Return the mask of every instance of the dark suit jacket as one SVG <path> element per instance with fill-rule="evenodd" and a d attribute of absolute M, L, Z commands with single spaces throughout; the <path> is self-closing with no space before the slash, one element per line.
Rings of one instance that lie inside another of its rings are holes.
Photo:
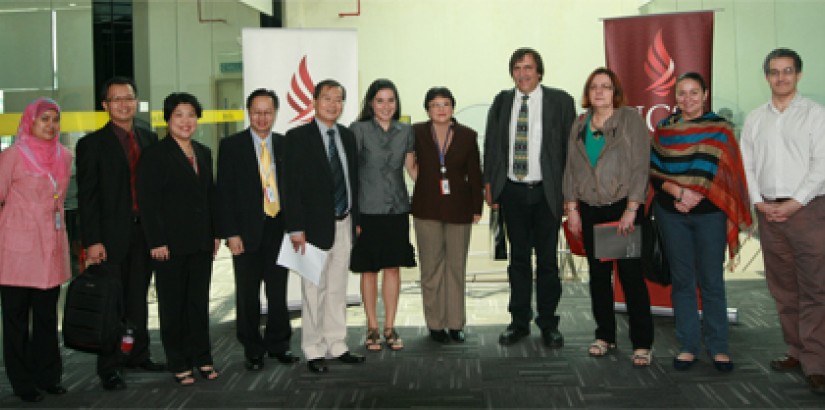
<path fill-rule="evenodd" d="M 433 220 L 457 224 L 470 224 L 474 214 L 481 215 L 483 200 L 480 163 L 477 134 L 474 130 L 456 123 L 453 127 L 453 136 L 445 157 L 445 162 L 450 189 L 450 195 L 442 195 L 440 184 L 441 179 L 439 150 L 432 136 L 432 121 L 417 123 L 413 127 L 415 135 L 415 151 L 418 163 L 418 174 L 413 193 L 412 213 L 415 218 Z"/>
<path fill-rule="evenodd" d="M 198 167 L 197 175 L 180 147 L 170 135 L 156 144 L 146 149 L 141 158 L 138 168 L 137 182 L 138 202 L 141 212 L 143 229 L 150 249 L 166 245 L 169 249 L 171 257 L 195 253 L 199 251 L 212 251 L 214 246 L 213 211 L 213 201 L 214 189 L 211 152 L 207 147 L 195 141 L 192 141 Z"/>
<path fill-rule="evenodd" d="M 542 85 L 543 90 L 542 109 L 542 141 L 540 159 L 544 192 L 549 206 L 555 217 L 562 218 L 562 181 L 565 165 L 569 133 L 576 114 L 573 98 L 564 91 Z M 495 98 L 489 110 L 485 138 L 484 169 L 484 182 L 491 184 L 492 201 L 497 202 L 507 180 L 509 148 L 510 123 L 515 89 L 502 90 Z"/>
<path fill-rule="evenodd" d="M 322 249 L 328 250 L 333 246 L 335 229 L 334 190 L 332 175 L 322 135 L 316 121 L 311 122 L 287 131 L 284 146 L 285 183 L 282 189 L 284 193 L 283 204 L 286 220 L 287 232 L 304 231 L 307 241 Z M 357 152 L 354 134 L 344 126 L 336 124 L 338 132 L 341 137 L 347 162 L 351 198 L 350 211 L 354 229 L 358 222 L 358 202 Z"/>
<path fill-rule="evenodd" d="M 263 209 L 263 190 L 257 156 L 251 131 L 247 129 L 221 140 L 218 155 L 217 193 L 218 215 L 218 237 L 225 238 L 239 235 L 243 242 L 245 251 L 255 252 L 260 248 L 266 214 Z M 279 198 L 283 203 L 282 187 L 284 183 L 283 148 L 283 134 L 272 133 L 272 148 L 271 155 L 275 163 L 275 172 L 279 189 Z"/>
<path fill-rule="evenodd" d="M 77 160 L 76 164 L 82 245 L 86 247 L 100 242 L 105 246 L 108 260 L 114 263 L 120 263 L 128 252 L 132 222 L 132 199 L 128 159 L 113 129 L 114 125 L 110 122 L 100 129 L 80 139 L 76 148 Z M 149 130 L 135 126 L 134 131 L 142 152 L 158 140 L 157 135 Z"/>

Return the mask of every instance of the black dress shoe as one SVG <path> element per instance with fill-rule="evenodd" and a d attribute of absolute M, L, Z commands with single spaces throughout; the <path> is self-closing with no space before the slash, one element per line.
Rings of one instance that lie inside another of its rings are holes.
<path fill-rule="evenodd" d="M 326 365 L 326 361 L 322 357 L 317 359 L 312 359 L 307 361 L 307 366 L 310 371 L 314 373 L 328 373 L 328 368 Z"/>
<path fill-rule="evenodd" d="M 164 363 L 158 363 L 154 362 L 150 359 L 146 359 L 144 362 L 136 364 L 131 364 L 126 367 L 133 369 L 141 369 L 145 371 L 155 372 L 162 371 L 166 370 L 166 367 Z"/>
<path fill-rule="evenodd" d="M 35 390 L 34 392 L 30 392 L 21 394 L 17 394 L 17 395 L 22 401 L 27 402 L 39 402 L 43 400 L 44 396 Z"/>
<path fill-rule="evenodd" d="M 339 361 L 350 364 L 359 364 L 364 363 L 366 359 L 365 356 L 353 353 L 347 351 L 338 357 Z"/>
<path fill-rule="evenodd" d="M 105 377 L 101 378 L 101 386 L 106 390 L 112 391 L 117 390 L 122 390 L 127 388 L 126 384 L 119 372 L 115 372 Z"/>
<path fill-rule="evenodd" d="M 507 346 L 515 343 L 522 339 L 530 334 L 529 329 L 514 326 L 510 326 L 500 335 L 499 340 L 499 344 Z"/>
<path fill-rule="evenodd" d="M 435 341 L 441 343 L 446 343 L 450 340 L 449 339 L 448 333 L 444 330 L 435 330 L 431 329 L 429 330 L 430 334 L 430 338 Z"/>
<path fill-rule="evenodd" d="M 57 384 L 41 389 L 43 390 L 49 394 L 56 395 L 60 395 L 65 394 L 69 391 L 66 388 L 59 384 Z"/>
<path fill-rule="evenodd" d="M 268 357 L 277 359 L 280 363 L 285 364 L 293 364 L 300 361 L 299 357 L 295 355 L 290 351 L 279 352 L 281 353 L 268 352 Z"/>
<path fill-rule="evenodd" d="M 452 340 L 459 343 L 464 343 L 466 339 L 464 331 L 461 329 L 456 330 L 452 329 L 449 330 L 449 335 Z"/>
<path fill-rule="evenodd" d="M 562 333 L 556 328 L 551 329 L 543 329 L 542 334 L 543 342 L 546 347 L 557 349 L 563 347 L 564 343 L 564 339 Z"/>
<path fill-rule="evenodd" d="M 258 371 L 262 370 L 264 366 L 264 362 L 263 357 L 253 357 L 251 358 L 247 358 L 245 364 L 246 369 L 250 371 Z"/>
<path fill-rule="evenodd" d="M 811 392 L 816 394 L 825 395 L 825 375 L 815 374 L 806 376 L 806 379 L 809 385 Z"/>

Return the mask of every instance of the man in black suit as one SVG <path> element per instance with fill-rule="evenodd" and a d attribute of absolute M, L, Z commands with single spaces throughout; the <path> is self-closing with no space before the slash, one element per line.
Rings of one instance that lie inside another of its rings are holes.
<path fill-rule="evenodd" d="M 141 152 L 158 139 L 156 134 L 149 130 L 135 126 L 134 121 L 137 106 L 136 87 L 133 80 L 115 76 L 102 87 L 101 103 L 111 120 L 102 128 L 80 139 L 76 148 L 78 196 L 82 242 L 86 252 L 86 259 L 90 264 L 106 263 L 114 265 L 119 272 L 124 296 L 124 320 L 134 331 L 134 347 L 124 359 L 118 349 L 98 356 L 97 371 L 103 387 L 108 390 L 118 390 L 126 387 L 120 371 L 121 365 L 152 371 L 164 371 L 165 365 L 151 361 L 147 326 L 148 312 L 147 295 L 152 273 L 149 264 L 149 253 L 140 222 L 140 215 L 135 193 L 136 166 Z"/>
<path fill-rule="evenodd" d="M 263 358 L 266 354 L 285 364 L 291 364 L 300 360 L 290 350 L 291 327 L 286 302 L 288 270 L 276 264 L 285 231 L 284 218 L 281 208 L 281 194 L 279 188 L 283 182 L 283 135 L 272 132 L 278 108 L 278 98 L 273 90 L 257 89 L 248 96 L 246 104 L 251 126 L 245 130 L 221 140 L 219 149 L 217 185 L 219 212 L 219 234 L 226 242 L 233 256 L 236 291 L 236 335 L 244 350 L 247 370 L 261 370 L 265 364 Z M 259 290 L 264 282 L 267 302 L 267 319 L 263 337 L 260 330 L 261 303 Z"/>
<path fill-rule="evenodd" d="M 541 329 L 544 345 L 553 348 L 563 347 L 563 337 L 558 329 L 559 317 L 555 314 L 561 295 L 561 289 L 556 252 L 562 209 L 561 183 L 565 165 L 568 135 L 575 116 L 574 101 L 565 91 L 539 85 L 545 71 L 538 51 L 523 47 L 513 53 L 508 66 L 516 88 L 502 91 L 496 97 L 488 113 L 485 140 L 484 178 L 487 204 L 494 209 L 501 205 L 511 250 L 511 256 L 508 271 L 511 293 L 508 309 L 511 314 L 511 323 L 498 339 L 501 345 L 510 345 L 530 334 L 530 322 L 534 313 L 531 304 L 533 278 L 531 256 L 533 249 L 536 254 L 536 324 Z"/>
<path fill-rule="evenodd" d="M 349 260 L 358 215 L 356 146 L 354 134 L 336 121 L 342 113 L 345 96 L 345 88 L 335 80 L 325 80 L 316 85 L 314 92 L 315 120 L 287 132 L 285 144 L 285 164 L 286 182 L 284 204 L 287 228 L 295 252 L 304 253 L 307 242 L 319 248 L 329 251 L 318 286 L 307 279 L 302 280 L 302 346 L 310 371 L 318 373 L 328 372 L 325 357 L 336 357 L 344 363 L 364 363 L 365 357 L 350 352 L 346 344 L 346 295 Z"/>

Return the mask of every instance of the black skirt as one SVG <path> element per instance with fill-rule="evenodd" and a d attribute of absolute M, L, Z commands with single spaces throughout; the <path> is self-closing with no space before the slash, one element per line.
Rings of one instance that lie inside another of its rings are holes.
<path fill-rule="evenodd" d="M 384 268 L 401 267 L 416 267 L 414 250 L 409 238 L 409 214 L 360 214 L 360 220 L 361 234 L 355 241 L 350 261 L 350 270 L 355 273 L 370 272 L 377 272 Z"/>

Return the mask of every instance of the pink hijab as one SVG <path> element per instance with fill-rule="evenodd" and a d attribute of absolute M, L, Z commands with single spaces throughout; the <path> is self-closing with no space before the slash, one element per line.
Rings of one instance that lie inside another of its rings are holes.
<path fill-rule="evenodd" d="M 45 98 L 39 98 L 27 106 L 21 118 L 17 133 L 15 142 L 25 161 L 26 170 L 37 175 L 51 174 L 54 179 L 59 182 L 64 182 L 68 180 L 71 167 L 71 156 L 68 149 L 59 143 L 59 126 L 57 131 L 58 136 L 50 140 L 43 140 L 33 135 L 31 131 L 34 121 L 42 114 L 47 111 L 52 110 L 60 114 L 60 108 L 53 100 Z"/>

